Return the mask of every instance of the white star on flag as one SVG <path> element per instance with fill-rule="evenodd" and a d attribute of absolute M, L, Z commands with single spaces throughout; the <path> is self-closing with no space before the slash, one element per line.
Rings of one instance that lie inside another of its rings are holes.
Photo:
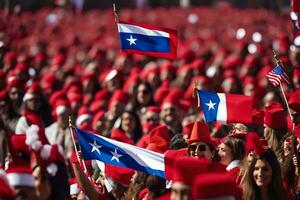
<path fill-rule="evenodd" d="M 131 34 L 130 36 L 131 37 L 125 40 L 127 40 L 131 43 L 129 44 L 131 47 L 132 44 L 136 45 L 135 41 L 138 39 L 133 38 Z"/>
<path fill-rule="evenodd" d="M 92 147 L 91 153 L 92 152 L 97 151 L 101 156 L 101 153 L 99 149 L 103 146 L 97 144 L 95 139 L 94 142 L 95 143 L 89 143 Z"/>
<path fill-rule="evenodd" d="M 209 103 L 207 103 L 205 104 L 209 107 L 208 110 L 212 110 L 211 109 L 215 110 L 214 106 L 215 106 L 216 103 L 213 103 L 210 99 Z"/>
<path fill-rule="evenodd" d="M 123 156 L 124 155 L 118 154 L 117 149 L 115 149 L 113 153 L 111 150 L 112 155 L 113 155 L 111 159 L 111 161 L 116 160 L 118 162 L 119 162 L 119 158 Z"/>

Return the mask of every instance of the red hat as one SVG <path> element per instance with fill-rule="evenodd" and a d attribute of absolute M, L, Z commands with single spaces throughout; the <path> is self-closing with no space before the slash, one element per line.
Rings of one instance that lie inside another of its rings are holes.
<path fill-rule="evenodd" d="M 105 164 L 105 172 L 106 176 L 110 178 L 114 181 L 118 182 L 118 183 L 123 185 L 123 186 L 127 187 L 130 185 L 132 176 L 134 175 L 134 170 L 127 168 L 115 166 L 113 165 Z"/>
<path fill-rule="evenodd" d="M 135 85 L 135 84 L 139 83 L 140 79 L 139 81 L 139 76 L 137 75 L 130 75 L 126 80 L 124 84 L 122 90 L 127 93 L 128 93 L 132 90 Z"/>
<path fill-rule="evenodd" d="M 35 186 L 34 178 L 32 175 L 32 171 L 29 167 L 23 166 L 12 166 L 6 170 L 7 176 L 8 181 L 10 185 L 14 187 L 19 186 L 23 186 L 30 187 L 34 188 Z"/>
<path fill-rule="evenodd" d="M 295 90 L 297 91 L 293 92 L 288 101 L 289 107 L 295 111 L 296 112 L 300 113 L 300 90 Z"/>
<path fill-rule="evenodd" d="M 262 111 L 257 109 L 253 109 L 252 114 L 252 124 L 257 125 L 263 125 L 264 123 L 264 111 Z"/>
<path fill-rule="evenodd" d="M 78 112 L 77 118 L 76 121 L 76 126 L 78 126 L 78 127 L 84 123 L 86 121 L 90 121 L 92 118 L 92 114 L 90 110 L 86 107 L 81 107 Z"/>
<path fill-rule="evenodd" d="M 180 101 L 179 101 L 184 95 L 184 91 L 181 89 L 180 89 L 175 88 L 171 89 L 167 96 L 164 99 L 162 103 L 162 107 L 165 104 L 170 104 L 175 105 L 179 107 L 181 107 Z"/>
<path fill-rule="evenodd" d="M 97 100 L 93 101 L 90 105 L 90 111 L 94 114 L 95 114 L 100 111 L 104 109 L 106 106 L 106 101 L 104 100 Z"/>
<path fill-rule="evenodd" d="M 17 53 L 13 52 L 7 52 L 4 56 L 4 60 L 3 58 L 4 63 L 8 63 L 13 62 L 17 60 L 17 55 L 18 57 Z"/>
<path fill-rule="evenodd" d="M 147 149 L 160 153 L 163 153 L 169 149 L 168 146 L 168 145 L 167 141 L 163 138 L 157 135 L 153 135 L 151 136 L 150 137 L 150 143 L 147 147 Z"/>
<path fill-rule="evenodd" d="M 222 197 L 228 199 L 240 199 L 238 192 L 238 189 L 235 182 L 227 175 L 223 173 L 207 173 L 197 176 L 195 179 L 192 190 L 193 192 L 193 199 L 222 199 Z"/>
<path fill-rule="evenodd" d="M 170 83 L 168 81 L 164 81 L 160 87 L 155 91 L 154 97 L 153 97 L 156 102 L 161 103 L 166 96 L 168 95 L 170 88 Z"/>
<path fill-rule="evenodd" d="M 161 65 L 160 70 L 161 73 L 167 71 L 174 74 L 176 73 L 176 68 L 171 62 L 167 61 L 165 62 Z"/>
<path fill-rule="evenodd" d="M 182 127 L 182 130 L 183 134 L 187 136 L 187 138 L 190 138 L 194 124 L 194 122 L 191 122 L 187 124 Z"/>
<path fill-rule="evenodd" d="M 92 121 L 93 127 L 97 122 L 98 121 L 105 115 L 105 111 L 101 110 L 97 112 L 93 117 Z"/>
<path fill-rule="evenodd" d="M 54 56 L 52 60 L 52 66 L 55 65 L 59 65 L 60 66 L 64 64 L 66 60 L 66 56 L 62 54 L 57 54 L 59 55 Z"/>
<path fill-rule="evenodd" d="M 261 154 L 265 151 L 263 146 L 264 146 L 259 137 L 256 133 L 252 132 L 249 132 L 246 137 L 246 141 L 245 146 L 246 154 L 247 154 L 252 150 L 257 155 L 263 155 Z"/>
<path fill-rule="evenodd" d="M 173 179 L 174 183 L 176 182 L 180 182 L 184 184 L 192 186 L 192 184 L 197 175 L 203 173 L 208 172 L 211 164 L 207 159 L 199 159 L 191 157 L 179 157 L 179 158 L 175 160 L 175 167 L 173 173 Z"/>
<path fill-rule="evenodd" d="M 26 63 L 24 62 L 21 62 L 17 63 L 17 64 L 14 69 L 17 74 L 22 73 L 28 74 L 28 67 Z"/>
<path fill-rule="evenodd" d="M 240 65 L 241 64 L 241 60 L 239 56 L 233 55 L 228 56 L 224 61 L 223 60 L 222 67 L 226 69 L 230 68 L 234 68 Z"/>
<path fill-rule="evenodd" d="M 8 76 L 6 83 L 7 85 L 7 89 L 10 89 L 14 87 L 19 88 L 23 89 L 22 88 L 24 87 L 24 83 L 23 85 L 22 82 L 19 77 L 12 75 L 14 76 Z"/>
<path fill-rule="evenodd" d="M 160 70 L 156 65 L 155 63 L 154 66 L 149 66 L 151 67 L 145 66 L 145 67 L 143 71 L 141 72 L 140 76 L 141 80 L 147 80 L 150 76 L 151 75 L 159 75 L 160 71 Z M 149 65 L 151 64 L 153 63 L 149 63 Z"/>
<path fill-rule="evenodd" d="M 210 137 L 210 134 L 208 126 L 203 122 L 195 121 L 193 127 L 190 138 L 189 139 L 188 144 L 191 144 L 195 142 L 203 142 L 211 144 L 214 146 L 214 144 Z"/>
<path fill-rule="evenodd" d="M 56 101 L 59 99 L 64 99 L 66 98 L 66 94 L 64 90 L 60 90 L 53 92 L 54 93 L 50 96 L 49 100 L 49 104 L 52 106 L 54 106 Z"/>
<path fill-rule="evenodd" d="M 72 93 L 68 93 L 67 96 L 70 103 L 72 105 L 75 103 L 82 102 L 83 97 L 84 96 L 80 93 L 70 92 Z"/>
<path fill-rule="evenodd" d="M 110 69 L 104 72 L 99 76 L 98 80 L 101 84 L 101 82 L 105 82 L 115 79 L 120 78 L 120 71 L 119 71 L 116 69 Z"/>
<path fill-rule="evenodd" d="M 111 132 L 110 138 L 124 143 L 130 144 L 134 144 L 133 140 L 132 140 L 126 136 L 125 132 L 120 129 L 113 129 Z"/>
<path fill-rule="evenodd" d="M 0 186 L 1 184 L 0 191 L 0 198 L 2 199 L 6 199 L 10 200 L 11 199 L 15 199 L 14 196 L 15 196 L 14 191 L 9 184 L 9 182 L 7 178 L 7 175 L 3 169 L 0 169 Z"/>
<path fill-rule="evenodd" d="M 196 55 L 195 52 L 189 49 L 185 49 L 180 53 L 179 58 L 181 60 L 186 60 L 189 64 L 189 62 L 193 61 Z"/>
<path fill-rule="evenodd" d="M 30 156 L 30 153 L 29 148 L 26 144 L 26 134 L 20 134 L 18 135 L 14 134 L 9 137 L 9 142 L 8 144 L 9 148 L 12 158 L 14 164 L 19 165 L 19 164 L 24 165 L 29 164 L 26 160 L 22 160 L 24 159 L 18 157 L 19 154 L 22 153 L 28 156 Z"/>
<path fill-rule="evenodd" d="M 40 52 L 36 54 L 34 58 L 35 61 L 37 62 L 41 62 L 46 61 L 47 57 L 45 53 L 41 52 Z"/>
<path fill-rule="evenodd" d="M 181 149 L 179 150 L 167 150 L 164 155 L 165 155 L 165 159 L 164 157 L 165 163 L 165 175 L 167 180 L 172 180 L 173 176 L 174 166 L 175 168 L 175 162 L 178 157 L 183 157 L 187 155 L 187 151 L 182 151 Z"/>
<path fill-rule="evenodd" d="M 107 91 L 109 90 L 103 89 L 99 91 L 95 94 L 94 99 L 94 100 L 98 100 L 109 99 L 110 97 L 110 93 Z"/>
<path fill-rule="evenodd" d="M 123 92 L 123 91 L 119 89 L 115 91 L 114 92 L 110 100 L 109 106 L 110 108 L 113 104 L 114 103 L 121 103 L 126 104 L 128 100 L 128 94 Z"/>
<path fill-rule="evenodd" d="M 300 76 L 300 68 L 294 68 L 293 74 L 293 78 L 299 78 Z"/>
<path fill-rule="evenodd" d="M 272 104 L 270 105 L 265 107 L 265 113 L 264 124 L 265 124 L 269 127 L 275 129 L 285 128 L 287 127 L 287 123 L 285 110 L 277 105 Z"/>
<path fill-rule="evenodd" d="M 159 106 L 148 106 L 146 112 L 150 112 L 148 113 L 152 112 L 150 113 L 155 113 L 159 114 L 161 110 Z"/>
<path fill-rule="evenodd" d="M 149 133 L 150 137 L 158 136 L 164 139 L 167 143 L 169 146 L 170 139 L 169 132 L 169 128 L 168 130 L 167 126 L 163 125 L 160 125 L 152 129 Z"/>

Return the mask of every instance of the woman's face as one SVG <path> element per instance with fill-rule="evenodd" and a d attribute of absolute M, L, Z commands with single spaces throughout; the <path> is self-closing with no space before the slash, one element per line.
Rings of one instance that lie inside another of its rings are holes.
<path fill-rule="evenodd" d="M 138 86 L 137 93 L 137 101 L 141 104 L 145 104 L 149 103 L 151 99 L 151 95 L 150 92 L 145 85 L 142 84 Z"/>
<path fill-rule="evenodd" d="M 208 145 L 202 142 L 197 142 L 199 143 L 194 143 L 190 145 L 188 149 L 189 149 L 189 152 L 190 156 L 198 158 L 205 158 L 211 161 L 212 159 L 212 152 L 210 150 Z"/>
<path fill-rule="evenodd" d="M 271 128 L 267 127 L 268 126 L 265 126 L 264 131 L 264 136 L 265 140 L 269 140 L 271 133 Z"/>
<path fill-rule="evenodd" d="M 173 200 L 190 200 L 191 198 L 191 194 L 190 187 L 179 182 L 176 182 L 172 184 L 172 187 L 170 199 Z"/>
<path fill-rule="evenodd" d="M 221 163 L 225 165 L 229 165 L 233 160 L 233 157 L 230 149 L 223 143 L 222 142 L 219 146 L 219 148 L 218 153 L 221 159 Z"/>
<path fill-rule="evenodd" d="M 124 131 L 128 133 L 132 133 L 135 128 L 135 120 L 133 116 L 126 112 L 122 114 L 122 119 L 121 126 Z"/>
<path fill-rule="evenodd" d="M 254 170 L 253 173 L 253 177 L 256 184 L 259 188 L 267 187 L 271 182 L 272 178 L 272 169 L 270 165 L 267 161 L 263 160 L 257 160 L 255 164 Z"/>
<path fill-rule="evenodd" d="M 247 160 L 249 167 L 252 162 L 254 157 L 254 153 L 255 152 L 251 151 L 247 154 Z"/>

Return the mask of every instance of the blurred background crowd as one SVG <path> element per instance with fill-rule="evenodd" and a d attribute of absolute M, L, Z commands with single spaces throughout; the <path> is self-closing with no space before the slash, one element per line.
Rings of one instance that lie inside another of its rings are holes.
<path fill-rule="evenodd" d="M 198 199 L 229 196 L 235 199 L 272 199 L 296 199 L 299 192 L 299 176 L 300 100 L 300 41 L 294 38 L 294 32 L 290 17 L 288 1 L 147 1 L 121 1 L 116 4 L 120 10 L 118 19 L 176 29 L 178 33 L 178 48 L 177 57 L 174 61 L 120 52 L 119 37 L 110 1 L 58 1 L 54 3 L 49 1 L 1 1 L 0 22 L 0 165 L 6 172 L 1 172 L 1 181 L 0 197 L 4 199 L 144 199 Z M 86 161 L 87 171 L 83 167 L 75 152 L 69 127 L 69 115 L 75 127 L 107 137 L 166 155 L 171 163 L 172 174 L 168 176 L 168 181 L 156 176 L 113 166 L 106 166 L 103 172 L 94 162 Z M 204 123 L 204 116 L 193 95 L 195 81 L 199 82 L 198 89 L 219 92 L 251 95 L 255 99 L 252 124 L 240 124 Z M 291 83 L 283 86 L 292 115 L 290 119 L 279 88 L 273 86 L 265 77 L 275 65 L 272 49 L 277 52 Z M 208 188 L 219 188 L 212 191 Z"/>

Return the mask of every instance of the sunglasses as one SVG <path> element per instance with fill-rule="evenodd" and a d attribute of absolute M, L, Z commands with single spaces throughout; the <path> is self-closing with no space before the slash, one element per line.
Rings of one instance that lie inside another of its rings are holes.
<path fill-rule="evenodd" d="M 193 144 L 189 146 L 189 150 L 192 151 L 196 151 L 198 149 L 200 151 L 205 151 L 207 147 L 207 145 L 205 144 Z"/>

